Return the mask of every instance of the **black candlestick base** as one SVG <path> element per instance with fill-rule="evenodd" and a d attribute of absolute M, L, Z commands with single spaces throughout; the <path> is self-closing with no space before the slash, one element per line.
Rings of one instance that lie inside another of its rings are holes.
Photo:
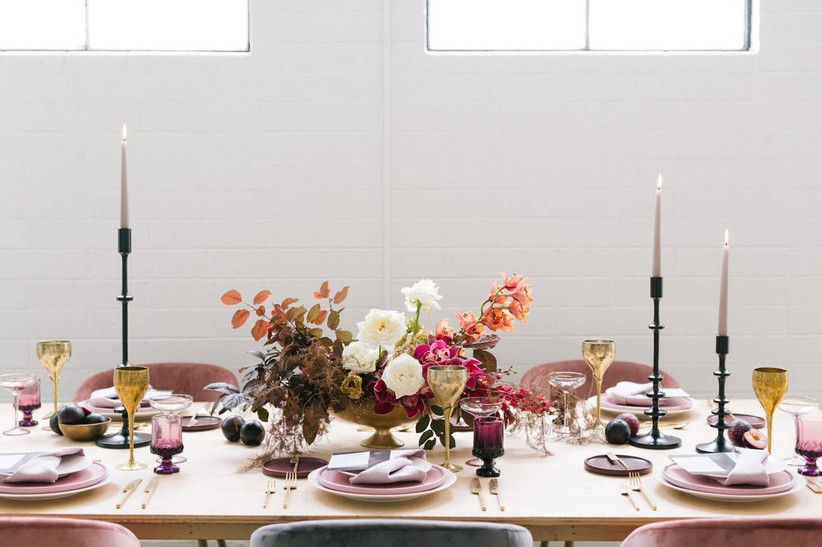
<path fill-rule="evenodd" d="M 668 436 L 662 434 L 654 435 L 652 431 L 645 435 L 639 435 L 629 438 L 629 445 L 650 449 L 673 449 L 681 446 L 681 441 L 678 437 Z"/>
<path fill-rule="evenodd" d="M 723 438 L 714 441 L 696 445 L 696 451 L 700 453 L 713 453 L 734 452 L 734 447 L 722 437 Z"/>
<path fill-rule="evenodd" d="M 125 409 L 121 407 L 121 411 L 123 418 L 123 425 L 120 431 L 113 435 L 102 437 L 96 441 L 96 445 L 103 448 L 112 449 L 128 449 L 130 444 L 128 418 Z M 150 445 L 151 440 L 151 436 L 144 434 L 135 432 L 134 437 L 134 447 L 137 448 Z"/>
<path fill-rule="evenodd" d="M 729 348 L 729 340 L 728 336 L 716 336 L 716 351 L 719 361 L 719 368 L 713 374 L 717 377 L 718 385 L 718 396 L 712 400 L 717 403 L 717 408 L 712 411 L 712 414 L 717 416 L 717 421 L 710 425 L 717 430 L 717 435 L 714 441 L 700 444 L 696 446 L 697 452 L 704 453 L 712 453 L 733 452 L 734 448 L 727 440 L 724 433 L 728 426 L 725 418 L 731 415 L 726 409 L 726 405 L 730 402 L 725 395 L 725 379 L 731 375 L 726 369 L 725 363 Z"/>

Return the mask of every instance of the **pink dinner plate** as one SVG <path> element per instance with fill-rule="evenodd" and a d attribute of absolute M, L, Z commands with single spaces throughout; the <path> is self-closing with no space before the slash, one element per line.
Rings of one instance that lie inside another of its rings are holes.
<path fill-rule="evenodd" d="M 93 464 L 85 469 L 58 479 L 55 483 L 50 484 L 38 483 L 0 483 L 0 494 L 47 494 L 72 491 L 88 487 L 98 483 L 106 478 L 108 474 L 107 468 L 102 464 L 98 462 L 93 462 Z"/>
<path fill-rule="evenodd" d="M 690 410 L 693 406 L 693 399 L 689 398 L 664 398 L 660 400 L 660 408 L 670 412 L 680 412 Z M 603 409 L 615 411 L 640 412 L 651 406 L 651 400 L 648 398 L 648 406 L 643 406 L 625 405 L 617 404 L 612 402 L 609 395 L 606 392 L 601 399 L 601 406 Z"/>
<path fill-rule="evenodd" d="M 740 485 L 724 486 L 710 478 L 690 474 L 677 464 L 673 463 L 663 468 L 663 477 L 672 484 L 688 490 L 709 493 L 759 496 L 779 493 L 789 489 L 793 486 L 794 477 L 789 471 L 785 470 L 769 475 L 769 486 Z"/>
<path fill-rule="evenodd" d="M 338 471 L 328 471 L 327 466 L 322 468 L 318 471 L 318 478 L 321 485 L 329 489 L 341 492 L 357 494 L 384 495 L 388 496 L 418 493 L 423 492 L 437 488 L 445 482 L 446 475 L 440 466 L 434 465 L 422 481 L 418 483 L 414 482 L 408 482 L 384 484 L 372 484 L 354 485 L 349 483 L 351 476 Z"/>

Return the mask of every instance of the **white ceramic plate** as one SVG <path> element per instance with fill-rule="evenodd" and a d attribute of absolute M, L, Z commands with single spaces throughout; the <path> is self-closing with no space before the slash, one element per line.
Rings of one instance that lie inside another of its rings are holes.
<path fill-rule="evenodd" d="M 108 466 L 106 466 L 107 474 L 105 478 L 99 482 L 90 486 L 70 491 L 45 494 L 0 494 L 0 498 L 21 501 L 34 501 L 58 499 L 71 496 L 92 490 L 104 486 L 113 480 L 113 474 Z"/>
<path fill-rule="evenodd" d="M 601 399 L 601 411 L 614 415 L 627 412 L 641 417 L 645 416 L 644 412 L 646 408 L 650 408 L 650 398 L 648 407 L 641 407 L 617 405 L 609 402 L 604 398 Z M 666 416 L 675 416 L 689 412 L 693 407 L 693 399 L 690 399 L 690 405 L 685 408 L 678 407 L 674 409 L 663 407 L 660 407 L 666 411 Z M 596 397 L 594 396 L 586 401 L 592 408 L 596 409 Z"/>
<path fill-rule="evenodd" d="M 359 501 L 384 503 L 405 501 L 428 495 L 445 490 L 453 485 L 456 481 L 456 475 L 447 469 L 441 468 L 446 476 L 444 483 L 440 486 L 431 490 L 421 492 L 397 495 L 363 494 L 347 493 L 334 490 L 324 487 L 319 481 L 319 469 L 312 472 L 307 477 L 310 485 L 322 491 L 335 495 Z"/>
<path fill-rule="evenodd" d="M 687 489 L 671 484 L 663 477 L 660 469 L 655 469 L 653 474 L 657 481 L 669 488 L 703 499 L 742 503 L 747 502 L 758 502 L 795 493 L 805 488 L 806 484 L 805 478 L 793 471 L 794 479 L 791 488 L 782 492 L 759 496 L 754 495 L 724 494 L 701 492 Z"/>

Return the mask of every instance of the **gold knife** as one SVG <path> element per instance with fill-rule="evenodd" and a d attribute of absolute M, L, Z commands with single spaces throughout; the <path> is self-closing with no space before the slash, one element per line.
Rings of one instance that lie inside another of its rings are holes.
<path fill-rule="evenodd" d="M 159 477 L 154 477 L 148 484 L 144 492 L 146 495 L 141 507 L 144 509 L 146 508 L 148 503 L 153 495 L 157 489 L 159 480 Z"/>
<path fill-rule="evenodd" d="M 500 509 L 501 511 L 505 511 L 505 507 L 501 491 L 499 484 L 499 480 L 497 478 L 493 478 L 490 482 L 490 492 L 495 495 L 496 495 Z"/>
<path fill-rule="evenodd" d="M 122 491 L 123 495 L 120 500 L 116 504 L 116 508 L 120 509 L 130 496 L 137 488 L 142 481 L 142 479 L 134 479 L 126 485 Z"/>
<path fill-rule="evenodd" d="M 630 468 L 613 452 L 606 452 L 606 456 L 610 462 L 619 464 L 625 471 L 630 471 Z"/>

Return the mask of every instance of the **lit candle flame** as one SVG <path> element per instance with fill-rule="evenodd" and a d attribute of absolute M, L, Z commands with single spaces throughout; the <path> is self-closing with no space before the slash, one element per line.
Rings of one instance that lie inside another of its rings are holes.
<path fill-rule="evenodd" d="M 661 190 L 662 184 L 662 176 L 661 172 L 658 176 L 658 190 Z"/>
<path fill-rule="evenodd" d="M 725 240 L 724 245 L 727 246 L 728 246 L 729 238 L 729 232 L 727 228 L 725 231 Z"/>
<path fill-rule="evenodd" d="M 122 135 L 122 140 L 125 141 L 127 135 L 126 126 L 127 125 L 123 124 Z"/>

